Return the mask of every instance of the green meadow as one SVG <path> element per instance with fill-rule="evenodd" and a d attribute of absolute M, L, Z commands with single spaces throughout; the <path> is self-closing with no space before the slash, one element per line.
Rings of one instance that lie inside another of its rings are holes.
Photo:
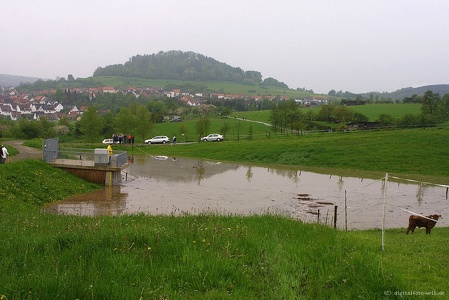
<path fill-rule="evenodd" d="M 261 111 L 233 112 L 230 117 L 224 118 L 216 116 L 210 116 L 211 125 L 209 131 L 211 133 L 223 133 L 222 129 L 225 125 L 229 128 L 224 136 L 229 140 L 238 140 L 251 138 L 254 139 L 270 137 L 276 134 L 271 127 L 266 125 L 270 120 L 271 111 L 267 110 Z M 378 120 L 380 115 L 384 114 L 388 114 L 397 119 L 401 118 L 408 114 L 417 115 L 421 114 L 421 106 L 414 104 L 377 104 L 373 105 L 363 105 L 350 107 L 351 110 L 362 113 L 368 117 L 371 122 Z M 190 115 L 185 117 L 183 122 L 165 123 L 160 123 L 156 124 L 151 135 L 166 135 L 170 137 L 176 135 L 179 141 L 198 141 L 200 138 L 196 132 L 196 127 L 197 117 Z M 311 111 L 316 115 L 320 109 L 316 107 L 309 107 L 300 109 L 305 113 Z M 329 128 L 335 128 L 339 124 L 320 122 L 317 123 Z M 186 132 L 184 136 L 179 133 Z M 138 141 L 144 141 L 141 137 Z"/>

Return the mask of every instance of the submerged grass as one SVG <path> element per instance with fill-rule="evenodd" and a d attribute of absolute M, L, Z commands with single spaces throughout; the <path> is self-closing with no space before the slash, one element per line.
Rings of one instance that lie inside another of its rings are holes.
<path fill-rule="evenodd" d="M 429 291 L 446 292 L 449 276 L 444 267 L 447 263 L 448 228 L 435 228 L 430 236 L 420 232 L 406 236 L 403 230 L 387 230 L 387 252 L 380 252 L 380 231 L 343 232 L 315 224 L 306 224 L 280 216 L 269 215 L 245 217 L 209 215 L 189 215 L 178 217 L 137 215 L 90 217 L 62 216 L 42 213 L 40 209 L 46 203 L 60 200 L 67 196 L 91 190 L 98 187 L 39 161 L 26 160 L 2 165 L 0 170 L 3 186 L 0 202 L 0 239 L 2 243 L 0 250 L 0 295 L 5 299 L 223 299 L 366 299 L 401 298 L 394 291 Z"/>

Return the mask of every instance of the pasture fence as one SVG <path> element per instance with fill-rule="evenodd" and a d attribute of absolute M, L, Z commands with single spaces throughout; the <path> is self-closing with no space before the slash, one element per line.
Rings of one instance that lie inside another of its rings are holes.
<path fill-rule="evenodd" d="M 409 215 L 415 215 L 424 216 L 436 213 L 440 215 L 449 215 L 449 206 L 448 195 L 449 185 L 437 183 L 427 182 L 396 176 L 391 176 L 387 173 L 385 177 L 375 180 L 371 180 L 368 183 L 352 189 L 345 189 L 343 195 L 333 203 L 334 207 L 334 213 L 329 225 L 333 223 L 335 228 L 340 228 L 348 231 L 348 221 L 350 229 L 369 229 L 376 228 L 381 229 L 381 246 L 383 252 L 385 249 L 385 229 L 405 227 L 404 234 L 405 236 Z M 320 209 L 317 214 L 317 222 L 328 225 L 329 209 L 325 215 Z M 370 224 L 378 224 L 370 227 L 364 227 L 365 221 Z M 346 178 L 339 176 L 339 182 L 343 182 Z M 350 222 L 351 218 L 357 215 L 356 221 Z M 444 224 L 444 219 L 440 219 L 438 223 Z M 344 208 L 338 210 L 339 206 Z"/>

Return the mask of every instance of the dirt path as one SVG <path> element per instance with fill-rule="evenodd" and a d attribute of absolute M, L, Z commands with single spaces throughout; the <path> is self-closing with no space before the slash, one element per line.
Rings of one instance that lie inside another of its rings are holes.
<path fill-rule="evenodd" d="M 8 156 L 8 161 L 6 162 L 10 162 L 29 158 L 36 159 L 42 158 L 42 154 L 41 150 L 40 150 L 26 146 L 23 145 L 23 141 L 19 140 L 14 140 L 12 141 L 4 141 L 2 142 L 6 147 L 11 146 L 17 149 L 20 152 L 17 154 L 12 156 Z"/>

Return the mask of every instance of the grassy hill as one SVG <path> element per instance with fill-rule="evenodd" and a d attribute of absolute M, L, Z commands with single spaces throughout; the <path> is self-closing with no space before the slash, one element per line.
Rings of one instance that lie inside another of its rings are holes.
<path fill-rule="evenodd" d="M 380 93 L 376 92 L 368 93 L 363 93 L 362 96 L 368 98 L 372 95 L 386 98 L 397 99 L 401 100 L 415 95 L 423 96 L 429 90 L 442 96 L 449 93 L 449 84 L 440 84 L 438 85 L 430 85 L 419 87 L 414 87 L 416 88 L 411 87 L 403 88 L 393 92 L 389 92 Z"/>
<path fill-rule="evenodd" d="M 18 76 L 12 75 L 0 74 L 0 86 L 7 87 L 11 87 L 9 86 L 15 87 L 21 84 L 22 83 L 32 83 L 40 79 L 38 78 L 32 77 Z"/>
<path fill-rule="evenodd" d="M 245 71 L 238 67 L 233 67 L 227 64 L 201 54 L 189 51 L 185 52 L 177 50 L 174 50 L 150 55 L 138 55 L 131 57 L 125 64 L 116 64 L 97 68 L 93 76 L 111 76 L 134 77 L 150 79 L 163 79 L 193 81 L 219 81 L 234 82 L 252 86 L 265 86 L 269 85 L 289 88 L 286 84 L 270 77 L 262 80 L 262 74 L 257 71 Z"/>

